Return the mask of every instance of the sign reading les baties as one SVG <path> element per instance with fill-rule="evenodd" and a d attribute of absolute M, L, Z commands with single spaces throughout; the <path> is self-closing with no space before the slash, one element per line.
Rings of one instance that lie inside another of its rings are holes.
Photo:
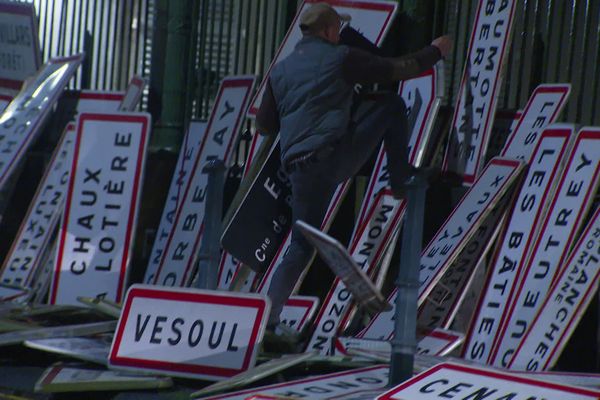
<path fill-rule="evenodd" d="M 238 294 L 194 289 L 168 288 L 145 285 L 133 285 L 128 292 L 110 352 L 109 365 L 118 368 L 157 371 L 175 376 L 220 380 L 241 373 L 254 365 L 258 344 L 262 338 L 271 303 L 265 296 L 254 294 Z"/>

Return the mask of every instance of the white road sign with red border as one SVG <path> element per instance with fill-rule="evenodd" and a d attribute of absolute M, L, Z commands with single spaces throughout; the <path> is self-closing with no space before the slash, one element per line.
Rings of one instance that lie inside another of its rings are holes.
<path fill-rule="evenodd" d="M 111 347 L 109 362 L 110 367 L 134 370 L 148 370 L 175 376 L 213 380 L 221 380 L 236 375 L 254 366 L 259 343 L 262 339 L 270 308 L 270 300 L 265 296 L 254 294 L 240 294 L 196 289 L 170 288 L 147 285 L 133 285 L 128 292 Z"/>
<path fill-rule="evenodd" d="M 77 297 L 103 297 L 116 302 L 121 302 L 126 280 L 131 248 L 135 227 L 151 119 L 148 113 L 119 113 L 112 114 L 80 114 L 77 121 L 77 135 L 63 219 L 59 235 L 59 242 L 50 297 L 50 304 L 78 304 Z"/>

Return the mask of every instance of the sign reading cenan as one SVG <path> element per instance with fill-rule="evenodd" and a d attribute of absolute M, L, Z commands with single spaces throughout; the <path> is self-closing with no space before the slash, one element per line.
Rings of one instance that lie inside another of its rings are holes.
<path fill-rule="evenodd" d="M 535 380 L 487 369 L 448 363 L 442 363 L 408 380 L 378 397 L 377 400 L 406 400 L 437 400 L 443 398 L 462 400 L 472 399 L 503 400 L 598 400 L 600 391 L 591 390 Z"/>
<path fill-rule="evenodd" d="M 238 294 L 194 289 L 168 288 L 146 285 L 133 285 L 128 292 L 110 352 L 109 363 L 111 367 L 139 370 L 144 369 L 176 376 L 218 380 L 230 377 L 246 370 L 254 365 L 258 344 L 262 337 L 270 308 L 270 302 L 265 296 L 254 294 Z"/>
<path fill-rule="evenodd" d="M 59 243 L 50 298 L 50 304 L 77 304 L 77 296 L 104 297 L 119 303 L 122 298 L 141 189 L 141 182 L 146 149 L 149 136 L 150 115 L 138 113 L 98 114 L 83 113 L 78 117 L 76 144 L 63 220 L 59 236 Z"/>

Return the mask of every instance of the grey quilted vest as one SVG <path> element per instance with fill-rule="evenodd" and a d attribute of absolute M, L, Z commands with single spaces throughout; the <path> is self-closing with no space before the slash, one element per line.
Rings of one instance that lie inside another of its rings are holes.
<path fill-rule="evenodd" d="M 275 65 L 270 74 L 270 79 L 280 118 L 280 143 L 283 162 L 298 154 L 314 150 L 339 139 L 345 133 L 349 123 L 353 86 L 345 81 L 342 76 L 342 62 L 348 51 L 348 46 L 332 44 L 319 38 L 307 36 L 299 41 L 290 55 Z"/>

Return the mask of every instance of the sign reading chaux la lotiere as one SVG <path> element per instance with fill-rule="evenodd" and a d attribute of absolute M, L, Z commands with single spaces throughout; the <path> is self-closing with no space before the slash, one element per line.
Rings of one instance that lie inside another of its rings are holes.
<path fill-rule="evenodd" d="M 267 297 L 256 294 L 246 294 L 144 285 L 133 285 L 128 292 L 110 351 L 109 363 L 110 367 L 137 370 L 148 370 L 176 376 L 216 380 L 228 378 L 246 370 L 254 365 L 259 343 L 262 339 L 271 304 Z"/>
<path fill-rule="evenodd" d="M 76 142 L 63 219 L 59 235 L 59 242 L 50 297 L 50 304 L 77 304 L 77 297 L 103 297 L 119 303 L 122 299 L 141 190 L 142 175 L 150 127 L 150 115 L 146 113 L 83 114 L 78 117 Z"/>

